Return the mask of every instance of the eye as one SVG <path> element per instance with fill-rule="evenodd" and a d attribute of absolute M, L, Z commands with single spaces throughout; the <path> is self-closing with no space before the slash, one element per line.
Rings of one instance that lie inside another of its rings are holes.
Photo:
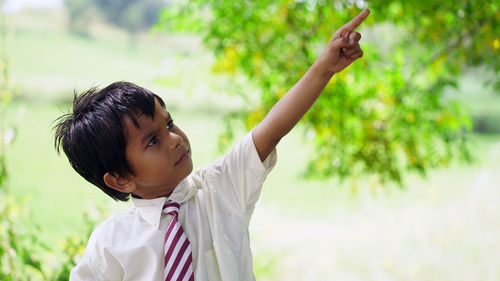
<path fill-rule="evenodd" d="M 171 129 L 175 126 L 174 125 L 173 120 L 171 120 L 167 122 L 166 127 L 166 128 L 170 130 Z"/>
<path fill-rule="evenodd" d="M 155 136 L 153 136 L 147 145 L 149 147 L 153 146 L 158 142 L 158 138 Z"/>

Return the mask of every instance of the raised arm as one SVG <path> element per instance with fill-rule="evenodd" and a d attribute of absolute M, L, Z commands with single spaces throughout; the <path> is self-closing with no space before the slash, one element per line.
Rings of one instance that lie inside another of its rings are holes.
<path fill-rule="evenodd" d="M 341 27 L 334 35 L 327 45 L 324 51 L 299 81 L 276 103 L 263 120 L 253 130 L 252 137 L 261 161 L 264 161 L 281 139 L 284 136 L 290 131 L 315 102 L 333 75 L 333 74 L 341 71 L 363 55 L 359 42 L 361 35 L 354 31 L 371 12 L 367 9 L 362 12 L 348 23 Z"/>

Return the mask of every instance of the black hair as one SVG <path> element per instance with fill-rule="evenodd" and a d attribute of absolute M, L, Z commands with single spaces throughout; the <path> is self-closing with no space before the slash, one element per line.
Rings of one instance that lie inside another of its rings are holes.
<path fill-rule="evenodd" d="M 121 192 L 111 188 L 106 185 L 103 178 L 106 172 L 120 176 L 133 175 L 125 153 L 127 143 L 124 128 L 123 118 L 128 117 L 138 129 L 139 126 L 135 116 L 142 113 L 154 119 L 155 105 L 155 97 L 165 109 L 165 104 L 160 97 L 148 90 L 129 82 L 114 82 L 101 90 L 94 87 L 79 96 L 74 91 L 73 108 L 72 112 L 63 115 L 55 120 L 55 147 L 58 154 L 62 148 L 74 170 L 91 183 L 95 185 L 115 200 L 127 201 L 130 194 Z"/>

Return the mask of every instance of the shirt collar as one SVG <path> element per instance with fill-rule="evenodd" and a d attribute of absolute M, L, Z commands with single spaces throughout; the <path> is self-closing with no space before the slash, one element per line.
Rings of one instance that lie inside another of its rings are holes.
<path fill-rule="evenodd" d="M 147 223 L 158 229 L 160 221 L 163 208 L 164 204 L 169 201 L 173 201 L 178 203 L 182 205 L 182 204 L 188 200 L 195 194 L 196 190 L 194 184 L 190 179 L 190 177 L 187 177 L 180 182 L 175 188 L 172 193 L 169 197 L 162 197 L 151 199 L 141 199 L 132 197 L 132 201 L 135 207 L 138 211 L 141 216 Z"/>

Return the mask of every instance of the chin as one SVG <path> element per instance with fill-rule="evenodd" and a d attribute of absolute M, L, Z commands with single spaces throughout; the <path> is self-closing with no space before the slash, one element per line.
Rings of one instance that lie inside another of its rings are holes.
<path fill-rule="evenodd" d="M 187 171 L 187 172 L 184 178 L 188 176 L 192 173 L 193 169 L 193 165 L 192 162 L 188 170 Z"/>

